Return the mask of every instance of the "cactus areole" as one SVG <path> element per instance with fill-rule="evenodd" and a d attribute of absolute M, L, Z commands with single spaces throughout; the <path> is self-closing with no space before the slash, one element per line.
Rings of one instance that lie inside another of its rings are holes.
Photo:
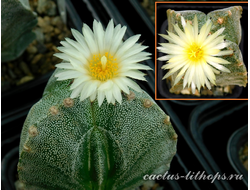
<path fill-rule="evenodd" d="M 72 79 L 58 80 L 58 74 L 66 70 L 59 67 L 51 77 L 45 89 L 42 99 L 32 107 L 27 117 L 22 130 L 19 151 L 19 159 L 18 168 L 19 180 L 24 184 L 25 189 L 48 190 L 122 190 L 126 189 L 130 190 L 142 184 L 144 175 L 149 174 L 163 174 L 169 169 L 171 161 L 176 152 L 177 135 L 172 126 L 169 117 L 161 110 L 150 96 L 142 90 L 137 91 L 129 87 L 129 93 L 119 90 L 121 98 L 115 102 L 108 102 L 107 96 L 100 105 L 98 98 L 94 99 L 88 98 L 81 100 L 81 95 L 74 98 L 71 97 L 72 92 L 71 85 L 73 85 Z M 102 66 L 108 62 L 109 57 L 104 58 L 100 57 Z"/>

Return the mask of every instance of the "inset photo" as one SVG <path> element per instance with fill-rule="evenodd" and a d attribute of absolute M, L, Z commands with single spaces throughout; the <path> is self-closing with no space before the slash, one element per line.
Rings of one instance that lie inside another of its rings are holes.
<path fill-rule="evenodd" d="M 155 2 L 155 56 L 155 100 L 211 100 L 218 99 L 247 100 L 248 98 L 248 38 L 248 6 L 247 2 L 239 2 L 173 2 Z"/>

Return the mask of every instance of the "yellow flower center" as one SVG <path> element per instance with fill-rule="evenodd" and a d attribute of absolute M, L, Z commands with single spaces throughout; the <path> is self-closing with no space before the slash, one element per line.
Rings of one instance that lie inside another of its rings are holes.
<path fill-rule="evenodd" d="M 204 54 L 202 49 L 195 43 L 192 43 L 187 50 L 187 53 L 188 57 L 190 60 L 195 62 L 199 60 L 203 57 Z"/>
<path fill-rule="evenodd" d="M 114 58 L 107 52 L 103 55 L 99 54 L 93 55 L 93 57 L 89 64 L 91 75 L 96 79 L 101 81 L 105 81 L 114 77 L 117 75 L 118 65 L 118 64 Z"/>

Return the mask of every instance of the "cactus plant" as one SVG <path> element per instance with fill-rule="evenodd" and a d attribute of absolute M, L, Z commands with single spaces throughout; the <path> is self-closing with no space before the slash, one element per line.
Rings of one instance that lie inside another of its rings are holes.
<path fill-rule="evenodd" d="M 196 68 L 194 72 L 190 71 L 189 67 L 184 63 L 183 69 L 175 67 L 174 68 L 168 63 L 162 68 L 167 69 L 171 68 L 173 70 L 167 74 L 165 78 L 171 76 L 171 87 L 170 92 L 174 93 L 183 89 L 187 84 L 192 87 L 193 94 L 196 86 L 199 91 L 201 86 L 206 87 L 210 90 L 211 86 L 210 83 L 221 86 L 232 85 L 246 86 L 247 82 L 247 72 L 244 64 L 239 46 L 241 39 L 241 29 L 240 20 L 242 12 L 242 8 L 239 6 L 236 6 L 213 11 L 207 14 L 207 15 L 199 11 L 181 11 L 167 10 L 168 24 L 168 31 L 176 35 L 180 35 L 180 32 L 175 30 L 179 28 L 183 32 L 185 24 L 185 35 L 187 35 L 188 37 L 187 28 L 194 27 L 194 29 L 197 22 L 197 32 L 200 31 L 198 36 L 202 36 L 200 33 L 208 34 L 204 41 L 204 45 L 200 45 L 203 49 L 203 47 L 209 46 L 208 50 L 202 49 L 201 54 L 202 59 L 191 60 L 196 63 Z M 218 36 L 214 40 L 208 43 L 209 39 L 213 34 Z M 159 47 L 160 50 L 165 53 L 170 50 L 163 47 Z M 170 52 L 169 63 L 172 57 L 173 57 Z M 206 25 L 209 31 L 204 31 Z M 224 36 L 220 37 L 218 33 L 222 33 Z M 221 56 L 221 58 L 212 58 L 215 56 Z M 163 57 L 158 60 L 167 60 Z M 203 69 L 198 69 L 201 64 Z M 170 45 L 174 43 L 176 42 L 170 42 Z M 224 38 L 224 43 L 221 39 Z M 196 16 L 197 21 L 194 20 Z M 210 74 L 207 72 L 211 70 Z M 212 46 L 216 41 L 217 43 Z M 162 46 L 168 46 L 163 44 Z"/>
<path fill-rule="evenodd" d="M 32 28 L 37 24 L 37 19 L 35 13 L 33 13 L 27 5 L 27 0 L 1 0 L 1 11 L 1 61 L 4 62 L 11 61 L 19 57 L 24 51 L 29 44 L 35 39 L 36 35 L 32 32 Z"/>
<path fill-rule="evenodd" d="M 170 119 L 158 106 L 150 96 L 143 90 L 128 88 L 130 90 L 119 90 L 120 96 L 116 95 L 113 102 L 112 93 L 110 99 L 108 93 L 113 90 L 110 88 L 104 93 L 106 98 L 100 101 L 99 97 L 95 98 L 86 95 L 82 96 L 88 88 L 86 85 L 81 88 L 82 92 L 77 97 L 72 97 L 72 91 L 71 87 L 77 79 L 72 80 L 75 76 L 67 76 L 67 68 L 74 69 L 65 64 L 66 59 L 71 57 L 66 53 L 59 56 L 64 57 L 64 62 L 60 65 L 68 67 L 66 68 L 57 68 L 55 72 L 51 77 L 45 89 L 42 99 L 32 107 L 27 117 L 22 130 L 19 151 L 19 160 L 18 167 L 19 179 L 24 185 L 26 189 L 46 190 L 53 189 L 67 190 L 74 189 L 79 190 L 83 189 L 90 190 L 117 190 L 132 189 L 142 184 L 144 175 L 153 173 L 156 174 L 163 174 L 169 169 L 171 161 L 176 152 L 177 135 L 174 130 L 171 124 Z M 103 55 L 98 65 L 96 63 L 95 68 L 99 68 L 100 72 L 104 72 L 111 67 Z M 116 31 L 116 34 L 126 32 L 119 26 L 114 28 L 111 21 L 108 26 L 106 32 L 99 32 L 106 36 L 111 31 Z M 95 46 L 88 35 L 89 30 L 88 26 L 84 25 L 83 30 L 85 38 L 81 37 L 86 43 L 90 42 L 89 46 Z M 95 22 L 93 27 L 95 33 L 97 28 L 102 31 L 100 23 Z M 124 47 L 122 44 L 128 45 L 129 39 L 123 43 L 118 42 L 120 48 Z M 73 33 L 79 41 L 79 36 L 73 29 Z M 106 74 L 101 76 L 110 76 L 110 71 Z M 92 68 L 93 65 L 91 61 L 88 65 Z M 107 86 L 106 81 L 98 81 L 103 83 Z M 109 36 L 109 41 L 115 39 Z M 70 48 L 64 41 L 64 46 Z M 76 56 L 71 50 L 71 56 Z M 137 47 L 142 46 L 138 44 L 133 44 Z M 128 51 L 132 49 L 130 44 Z M 122 65 L 118 63 L 118 69 Z M 98 40 L 105 40 L 103 37 Z M 73 42 L 76 48 L 77 43 Z M 98 36 L 98 32 L 93 34 Z M 67 52 L 65 49 L 58 48 Z M 138 69 L 139 64 L 136 63 Z M 94 77 L 92 82 L 94 85 Z M 102 50 L 99 45 L 99 50 Z M 110 45 L 113 43 L 106 43 Z"/>

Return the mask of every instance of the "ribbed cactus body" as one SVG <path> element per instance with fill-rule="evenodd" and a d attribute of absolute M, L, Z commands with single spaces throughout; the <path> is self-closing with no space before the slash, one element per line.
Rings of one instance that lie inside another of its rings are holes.
<path fill-rule="evenodd" d="M 198 25 L 199 31 L 209 18 L 213 24 L 210 33 L 210 35 L 217 31 L 221 28 L 225 27 L 225 29 L 221 35 L 225 35 L 225 40 L 231 42 L 231 45 L 222 50 L 232 50 L 235 52 L 231 55 L 221 57 L 232 64 L 227 64 L 223 65 L 231 71 L 231 73 L 227 73 L 223 72 L 219 74 L 216 74 L 216 85 L 224 86 L 229 85 L 233 85 L 246 86 L 247 82 L 247 73 L 246 69 L 239 46 L 241 39 L 242 34 L 240 20 L 242 12 L 242 7 L 237 6 L 216 10 L 207 14 L 199 11 L 175 11 L 171 9 L 167 10 L 168 24 L 168 30 L 173 33 L 177 34 L 174 29 L 173 24 L 177 23 L 179 27 L 183 30 L 181 23 L 181 15 L 185 18 L 186 22 L 190 22 L 191 25 L 195 15 L 197 16 L 198 21 Z M 173 93 L 179 91 L 183 89 L 183 78 L 173 87 L 174 81 L 178 73 L 176 73 L 171 76 L 171 87 L 170 92 Z"/>
<path fill-rule="evenodd" d="M 25 2 L 27 1 L 19 0 L 1 0 L 1 11 L 1 61 L 4 62 L 11 61 L 19 57 L 24 51 L 30 43 L 34 40 L 36 36 L 32 31 L 32 29 L 37 23 L 37 18 L 35 14 L 31 10 L 26 7 Z"/>
<path fill-rule="evenodd" d="M 131 94 L 127 95 L 123 94 L 122 104 L 108 104 L 106 100 L 99 108 L 97 101 L 92 102 L 88 99 L 81 101 L 77 98 L 73 99 L 69 98 L 71 91 L 69 90 L 71 82 L 70 80 L 62 81 L 56 81 L 54 73 L 47 85 L 42 99 L 32 107 L 24 124 L 21 136 L 19 159 L 18 167 L 19 179 L 26 185 L 26 189 L 42 189 L 79 190 L 83 189 L 90 190 L 109 190 L 130 189 L 139 185 L 143 182 L 143 175 L 148 174 L 166 172 L 169 168 L 172 159 L 176 152 L 177 135 L 172 127 L 168 117 L 155 103 L 145 91 L 139 93 L 131 90 Z"/>
<path fill-rule="evenodd" d="M 225 34 L 225 39 L 226 39 L 237 44 L 238 45 L 240 44 L 242 33 L 240 20 L 242 13 L 242 7 L 240 6 L 233 6 L 235 7 L 231 7 L 217 10 L 211 12 L 207 14 L 207 19 L 211 19 L 213 26 L 211 30 L 211 33 L 213 33 L 220 29 L 220 28 L 225 27 L 225 29 L 223 33 L 224 36 Z"/>

